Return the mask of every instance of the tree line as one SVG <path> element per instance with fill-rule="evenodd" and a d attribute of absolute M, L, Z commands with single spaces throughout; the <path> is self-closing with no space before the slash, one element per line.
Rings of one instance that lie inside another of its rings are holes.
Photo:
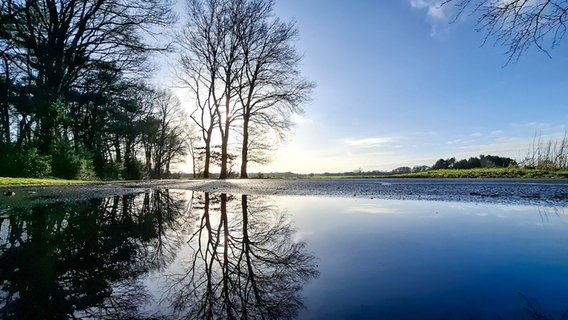
<path fill-rule="evenodd" d="M 435 164 L 431 168 L 432 170 L 443 169 L 462 169 L 485 168 L 495 168 L 497 167 L 502 168 L 517 165 L 517 162 L 513 159 L 506 157 L 487 155 L 481 155 L 478 157 L 471 157 L 468 159 L 464 159 L 458 160 L 454 157 L 446 159 L 441 159 L 437 160 Z"/>
<path fill-rule="evenodd" d="M 183 117 L 179 101 L 170 91 L 151 87 L 139 79 L 149 78 L 151 67 L 149 59 L 151 53 L 165 50 L 167 45 L 151 44 L 145 39 L 157 35 L 156 31 L 174 22 L 170 2 L 161 0 L 142 0 L 134 2 L 123 0 L 101 0 L 93 1 L 71 0 L 64 1 L 48 0 L 1 0 L 0 8 L 0 175 L 37 177 L 50 176 L 69 178 L 138 179 L 145 177 L 161 178 L 169 174 L 171 164 L 185 149 Z"/>
<path fill-rule="evenodd" d="M 467 159 L 456 160 L 455 157 L 444 159 L 441 158 L 435 162 L 432 166 L 415 166 L 411 168 L 406 166 L 396 168 L 391 171 L 390 174 L 400 174 L 424 172 L 430 170 L 453 169 L 464 169 L 487 168 L 503 168 L 517 165 L 517 162 L 513 159 L 506 157 L 487 155 L 481 155 L 478 157 L 471 157 Z"/>
<path fill-rule="evenodd" d="M 194 172 L 208 178 L 213 164 L 221 168 L 221 179 L 230 176 L 230 164 L 241 154 L 240 177 L 247 177 L 248 162 L 268 162 L 270 152 L 290 128 L 292 114 L 302 112 L 301 104 L 308 100 L 314 84 L 301 78 L 298 68 L 300 58 L 293 45 L 298 33 L 293 24 L 274 18 L 272 0 L 186 0 L 187 20 L 181 32 L 172 32 L 176 18 L 172 11 L 173 1 L 153 0 L 128 1 L 124 0 L 67 1 L 47 0 L 0 0 L 0 176 L 7 176 L 120 179 L 163 178 L 171 175 L 173 164 L 184 161 L 187 154 L 192 155 Z M 178 98 L 169 90 L 151 86 L 148 82 L 153 70 L 152 59 L 157 52 L 172 53 L 173 48 L 178 59 L 174 69 L 183 86 L 191 92 L 187 113 Z M 177 48 L 164 40 L 176 34 Z"/>

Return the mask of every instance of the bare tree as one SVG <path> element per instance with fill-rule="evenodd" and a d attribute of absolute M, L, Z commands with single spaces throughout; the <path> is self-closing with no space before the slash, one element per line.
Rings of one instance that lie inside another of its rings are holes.
<path fill-rule="evenodd" d="M 243 5 L 243 1 L 234 1 L 229 0 L 220 2 L 215 10 L 220 12 L 218 16 L 218 20 L 221 24 L 220 28 L 222 31 L 221 36 L 218 40 L 221 45 L 221 62 L 218 72 L 219 78 L 222 83 L 222 98 L 220 106 L 216 110 L 219 122 L 218 128 L 221 138 L 221 164 L 219 178 L 224 179 L 228 178 L 230 174 L 229 166 L 231 162 L 229 155 L 229 139 L 233 123 L 237 120 L 238 116 L 237 86 L 239 85 L 239 76 L 243 69 L 242 55 L 239 44 L 240 40 L 235 30 L 242 21 Z"/>
<path fill-rule="evenodd" d="M 150 153 L 153 166 L 150 172 L 153 178 L 163 178 L 170 175 L 170 165 L 180 161 L 182 156 L 187 155 L 187 145 L 185 142 L 188 138 L 186 119 L 187 119 L 179 100 L 171 91 L 165 90 L 154 90 L 155 96 L 153 103 L 152 117 L 157 120 L 158 128 L 151 133 L 153 136 L 148 139 L 150 150 L 146 150 Z"/>
<path fill-rule="evenodd" d="M 298 36 L 298 32 L 293 23 L 287 23 L 273 17 L 274 0 L 261 0 L 251 1 L 241 0 L 243 9 L 241 22 L 236 27 L 243 61 L 243 68 L 239 76 L 238 96 L 242 121 L 242 141 L 240 178 L 248 178 L 247 167 L 249 159 L 250 134 L 254 123 L 256 127 L 262 126 L 269 128 L 282 135 L 292 127 L 291 114 L 303 112 L 301 105 L 308 101 L 315 84 L 302 78 L 299 69 L 300 56 L 293 45 Z"/>
<path fill-rule="evenodd" d="M 471 9 L 473 13 L 480 15 L 477 25 L 477 30 L 486 33 L 485 41 L 493 37 L 496 43 L 507 47 L 508 62 L 517 61 L 521 54 L 534 45 L 541 51 L 550 56 L 549 50 L 555 48 L 563 38 L 567 30 L 568 8 L 568 1 L 557 1 L 547 0 L 539 1 L 517 0 L 445 0 L 441 5 L 454 5 L 458 11 L 458 16 Z"/>
<path fill-rule="evenodd" d="M 224 32 L 217 11 L 217 4 L 221 1 L 210 0 L 205 3 L 195 0 L 188 0 L 187 7 L 188 22 L 178 37 L 181 49 L 178 58 L 179 68 L 175 69 L 176 75 L 191 92 L 195 101 L 195 110 L 190 116 L 201 131 L 204 144 L 204 156 L 203 177 L 209 179 L 210 173 L 212 141 L 215 127 L 218 123 L 218 113 L 216 112 L 220 105 L 223 93 L 217 88 L 221 86 L 218 73 L 221 63 L 221 40 Z"/>
<path fill-rule="evenodd" d="M 265 125 L 260 125 L 254 122 L 249 124 L 248 136 L 247 153 L 247 164 L 252 163 L 261 164 L 267 164 L 272 161 L 272 157 L 277 148 L 280 138 L 276 132 L 271 128 Z M 239 150 L 242 156 L 243 151 Z M 241 166 L 242 168 L 242 161 Z"/>
<path fill-rule="evenodd" d="M 263 126 L 271 129 L 283 136 L 292 125 L 291 114 L 302 112 L 301 105 L 308 100 L 314 84 L 301 78 L 298 67 L 301 57 L 297 54 L 293 44 L 297 37 L 297 31 L 292 23 L 285 23 L 273 17 L 273 0 L 189 0 L 188 5 L 189 20 L 180 38 L 184 52 L 180 56 L 182 79 L 196 97 L 196 112 L 192 117 L 202 130 L 207 151 L 212 146 L 210 142 L 214 126 L 218 130 L 221 141 L 221 166 L 220 179 L 229 177 L 231 132 L 238 127 L 242 131 L 241 166 L 241 178 L 247 178 L 247 165 L 249 158 L 250 133 L 253 122 L 256 128 Z M 208 157 L 206 153 L 206 171 L 208 166 Z"/>
<path fill-rule="evenodd" d="M 187 138 L 186 144 L 187 142 L 187 149 L 188 153 L 191 158 L 192 162 L 192 168 L 193 178 L 197 178 L 199 173 L 201 173 L 202 169 L 200 165 L 200 159 L 198 146 L 201 141 L 201 137 L 196 127 L 193 123 L 189 126 Z"/>

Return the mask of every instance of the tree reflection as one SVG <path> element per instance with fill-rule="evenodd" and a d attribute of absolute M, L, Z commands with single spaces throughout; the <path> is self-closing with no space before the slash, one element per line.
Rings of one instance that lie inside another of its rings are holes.
<path fill-rule="evenodd" d="M 244 196 L 239 200 L 225 194 L 215 195 L 205 193 L 194 208 L 200 215 L 197 221 L 197 228 L 189 240 L 192 256 L 185 262 L 183 273 L 171 277 L 170 292 L 175 310 L 185 317 L 193 319 L 283 319 L 294 318 L 302 305 L 300 293 L 305 282 L 318 275 L 314 256 L 307 252 L 304 242 L 293 240 L 294 231 L 286 213 L 269 204 L 263 198 Z"/>
<path fill-rule="evenodd" d="M 26 209 L 14 209 L 0 218 L 0 280 L 0 319 L 75 319 L 79 318 L 126 319 L 146 318 L 139 314 L 139 307 L 149 298 L 138 277 L 149 271 L 163 268 L 173 260 L 182 237 L 171 230 L 178 230 L 185 207 L 184 203 L 175 200 L 167 190 L 156 190 L 145 194 L 119 196 L 71 204 L 58 203 Z"/>

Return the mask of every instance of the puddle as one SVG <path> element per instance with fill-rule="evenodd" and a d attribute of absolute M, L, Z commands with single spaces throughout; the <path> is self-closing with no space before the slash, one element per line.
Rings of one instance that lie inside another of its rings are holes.
<path fill-rule="evenodd" d="M 568 264 L 568 217 L 565 206 L 548 206 L 450 201 L 399 200 L 322 196 L 278 196 L 213 193 L 174 189 L 160 189 L 140 193 L 2 209 L 0 213 L 0 317 L 4 319 L 32 318 L 40 313 L 47 318 L 111 319 L 130 318 L 184 319 L 189 318 L 222 319 L 230 317 L 284 319 L 531 319 L 530 310 L 558 317 L 568 308 L 568 277 L 565 271 Z"/>

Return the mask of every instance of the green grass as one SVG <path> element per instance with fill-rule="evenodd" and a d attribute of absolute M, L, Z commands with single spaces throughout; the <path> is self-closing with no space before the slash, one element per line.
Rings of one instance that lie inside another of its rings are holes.
<path fill-rule="evenodd" d="M 90 182 L 91 181 L 75 180 L 53 179 L 23 178 L 0 177 L 0 186 L 5 185 L 50 185 L 73 184 L 78 184 Z"/>
<path fill-rule="evenodd" d="M 568 170 L 540 169 L 530 169 L 524 168 L 512 167 L 510 168 L 486 168 L 464 169 L 451 169 L 431 170 L 423 172 L 402 174 L 368 175 L 354 175 L 344 174 L 316 175 L 312 177 L 304 176 L 304 178 L 315 179 L 346 179 L 353 178 L 357 179 L 366 178 L 530 178 L 568 178 Z"/>
<path fill-rule="evenodd" d="M 564 170 L 530 169 L 512 167 L 514 168 L 487 168 L 465 169 L 450 169 L 432 170 L 416 173 L 393 175 L 390 177 L 401 178 L 568 178 L 568 171 Z"/>

